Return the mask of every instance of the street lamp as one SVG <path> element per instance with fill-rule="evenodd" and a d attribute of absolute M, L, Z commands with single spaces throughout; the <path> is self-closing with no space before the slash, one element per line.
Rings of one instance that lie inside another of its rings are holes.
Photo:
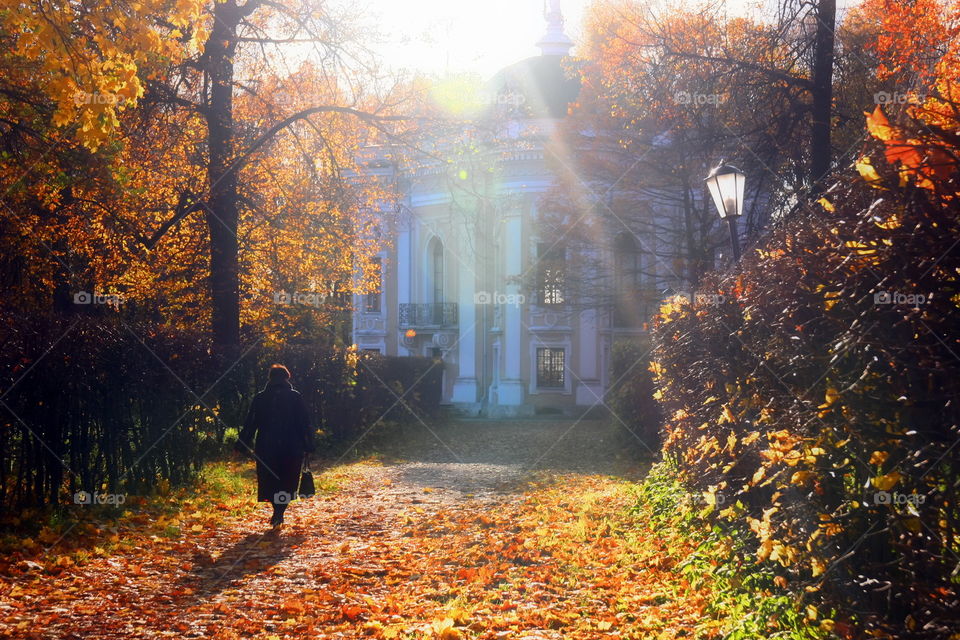
<path fill-rule="evenodd" d="M 726 220 L 729 226 L 734 262 L 738 262 L 740 258 L 740 250 L 736 224 L 737 220 L 742 214 L 744 199 L 745 174 L 734 166 L 722 164 L 722 160 L 720 165 L 712 170 L 705 181 L 721 218 Z"/>

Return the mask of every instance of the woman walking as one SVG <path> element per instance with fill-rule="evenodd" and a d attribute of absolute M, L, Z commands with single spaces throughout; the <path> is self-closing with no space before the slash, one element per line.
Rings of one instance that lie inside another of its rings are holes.
<path fill-rule="evenodd" d="M 305 456 L 314 451 L 313 435 L 306 406 L 300 393 L 294 390 L 290 382 L 290 371 L 283 365 L 275 364 L 270 368 L 267 386 L 255 396 L 246 420 L 235 447 L 240 452 L 250 454 L 255 458 L 258 484 L 258 501 L 270 502 L 273 506 L 273 514 L 269 522 L 275 529 L 283 524 L 284 513 L 290 501 L 295 499 Z"/>

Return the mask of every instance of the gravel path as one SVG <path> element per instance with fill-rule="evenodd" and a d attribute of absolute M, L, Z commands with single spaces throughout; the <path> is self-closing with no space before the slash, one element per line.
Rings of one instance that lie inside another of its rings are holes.
<path fill-rule="evenodd" d="M 529 419 L 508 421 L 460 420 L 437 426 L 418 425 L 404 427 L 403 436 L 382 447 L 388 465 L 397 466 L 404 481 L 414 486 L 427 486 L 465 493 L 473 493 L 500 488 L 544 472 L 590 474 L 635 478 L 645 470 L 653 456 L 649 448 L 620 425 L 597 420 L 550 420 Z"/>

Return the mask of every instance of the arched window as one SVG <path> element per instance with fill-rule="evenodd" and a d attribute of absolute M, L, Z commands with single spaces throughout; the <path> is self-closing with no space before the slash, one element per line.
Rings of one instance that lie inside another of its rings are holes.
<path fill-rule="evenodd" d="M 559 305 L 564 303 L 564 297 L 566 262 L 566 255 L 565 248 L 556 244 L 540 243 L 537 250 L 538 261 L 537 265 L 539 282 L 538 291 L 538 303 L 544 305 Z"/>

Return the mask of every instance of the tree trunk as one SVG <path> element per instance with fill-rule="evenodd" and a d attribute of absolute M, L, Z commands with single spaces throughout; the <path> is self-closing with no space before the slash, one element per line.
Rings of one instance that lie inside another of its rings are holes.
<path fill-rule="evenodd" d="M 831 139 L 831 123 L 833 91 L 834 36 L 836 8 L 836 0 L 818 0 L 816 13 L 818 21 L 816 33 L 813 74 L 812 101 L 812 116 L 810 174 L 811 193 L 812 199 L 820 198 L 826 186 L 824 183 L 830 171 L 832 158 Z"/>
<path fill-rule="evenodd" d="M 206 48 L 207 63 L 206 68 L 210 84 L 208 111 L 208 138 L 209 154 L 208 177 L 210 192 L 205 212 L 210 235 L 210 277 L 209 281 L 212 309 L 211 328 L 214 345 L 220 353 L 233 351 L 240 344 L 240 322 L 238 240 L 237 235 L 239 215 L 237 184 L 237 176 L 230 166 L 234 159 L 234 131 L 232 98 L 237 26 L 241 19 L 241 13 L 234 0 L 215 4 L 213 26 Z"/>

